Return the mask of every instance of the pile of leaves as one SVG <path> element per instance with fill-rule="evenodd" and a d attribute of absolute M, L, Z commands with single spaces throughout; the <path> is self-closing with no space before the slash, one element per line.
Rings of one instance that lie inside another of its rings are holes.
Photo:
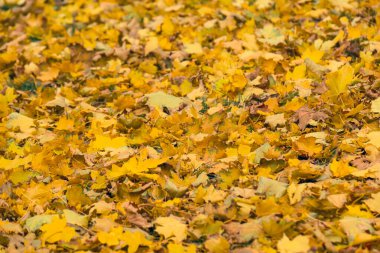
<path fill-rule="evenodd" d="M 0 0 L 0 252 L 160 252 L 177 253 L 212 252 L 256 253 L 349 252 L 380 252 L 380 70 L 380 4 L 378 0 L 294 0 L 134 0 Z"/>

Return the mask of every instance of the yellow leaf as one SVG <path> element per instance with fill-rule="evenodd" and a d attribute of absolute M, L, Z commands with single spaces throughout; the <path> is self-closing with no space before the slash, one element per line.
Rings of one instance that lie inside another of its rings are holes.
<path fill-rule="evenodd" d="M 344 216 L 353 217 L 366 218 L 370 219 L 375 217 L 370 213 L 372 212 L 367 211 L 364 205 L 348 205 L 346 206 L 347 210 L 343 215 Z"/>
<path fill-rule="evenodd" d="M 254 5 L 255 5 L 258 10 L 261 10 L 266 9 L 270 7 L 274 4 L 274 0 L 257 0 Z"/>
<path fill-rule="evenodd" d="M 167 161 L 167 158 L 155 159 L 149 159 L 142 161 L 138 161 L 136 157 L 132 157 L 125 163 L 120 167 L 114 164 L 113 163 L 111 171 L 107 171 L 107 178 L 113 180 L 125 175 L 132 174 L 138 174 L 142 176 L 149 177 L 155 180 L 157 175 L 143 174 L 143 172 L 145 172 L 149 171 L 149 169 L 155 168 L 159 165 Z"/>
<path fill-rule="evenodd" d="M 380 113 L 380 97 L 372 101 L 371 106 L 371 112 L 378 113 Z"/>
<path fill-rule="evenodd" d="M 185 48 L 185 52 L 191 54 L 203 54 L 203 50 L 201 44 L 199 43 L 184 43 Z"/>
<path fill-rule="evenodd" d="M 341 0 L 337 1 L 333 0 L 329 0 L 329 1 L 333 6 L 336 10 L 341 11 L 342 11 L 346 9 L 351 9 L 356 8 L 358 3 L 350 0 Z"/>
<path fill-rule="evenodd" d="M 55 68 L 49 68 L 48 70 L 44 71 L 39 74 L 38 79 L 42 81 L 43 82 L 48 82 L 52 81 L 58 77 L 59 73 L 59 69 Z"/>
<path fill-rule="evenodd" d="M 138 161 L 137 161 L 136 157 L 132 157 L 125 163 L 124 163 L 122 167 L 116 166 L 118 165 L 113 164 L 112 167 L 111 171 L 107 171 L 107 178 L 112 180 L 128 174 L 129 173 L 131 173 L 137 170 Z"/>
<path fill-rule="evenodd" d="M 207 202 L 211 202 L 213 203 L 218 202 L 224 200 L 227 195 L 227 193 L 222 190 L 216 190 L 212 184 L 211 186 L 207 188 L 205 197 L 204 198 L 205 201 Z"/>
<path fill-rule="evenodd" d="M 147 55 L 151 52 L 152 52 L 158 48 L 159 46 L 157 37 L 150 37 L 145 46 L 145 55 Z"/>
<path fill-rule="evenodd" d="M 380 131 L 374 131 L 372 132 L 371 132 L 367 134 L 367 139 L 368 137 L 369 141 L 368 143 L 371 144 L 377 148 L 380 148 Z"/>
<path fill-rule="evenodd" d="M 269 124 L 272 128 L 274 128 L 279 125 L 284 125 L 286 122 L 285 118 L 283 113 L 280 114 L 270 115 L 266 117 L 265 122 L 265 123 Z"/>
<path fill-rule="evenodd" d="M 143 71 L 144 72 L 151 74 L 155 74 L 157 72 L 157 68 L 154 61 L 147 60 L 147 61 L 140 62 L 142 63 L 139 65 L 139 69 Z"/>
<path fill-rule="evenodd" d="M 97 41 L 98 35 L 95 30 L 90 30 L 92 29 L 85 31 L 84 31 L 80 33 L 80 37 L 82 41 L 81 41 L 83 46 L 86 50 L 91 51 L 96 47 L 96 43 Z"/>
<path fill-rule="evenodd" d="M 74 120 L 69 119 L 65 117 L 61 117 L 57 123 L 56 130 L 66 130 L 70 131 L 74 130 Z"/>
<path fill-rule="evenodd" d="M 134 87 L 139 88 L 145 85 L 146 82 L 144 77 L 142 73 L 138 71 L 132 69 L 128 75 L 129 78 L 131 83 L 132 83 Z"/>
<path fill-rule="evenodd" d="M 306 185 L 304 184 L 299 184 L 293 183 L 291 184 L 290 184 L 287 190 L 288 195 L 290 202 L 291 206 L 292 205 L 302 200 L 302 194 L 306 188 Z"/>
<path fill-rule="evenodd" d="M 155 220 L 156 227 L 156 231 L 167 239 L 169 238 L 173 240 L 178 243 L 184 240 L 187 236 L 187 226 L 180 221 L 180 218 L 174 216 L 170 216 L 168 217 L 160 217 Z"/>
<path fill-rule="evenodd" d="M 168 247 L 168 253 L 196 253 L 196 246 L 193 244 L 192 244 L 188 246 L 187 247 L 181 244 L 171 243 L 169 243 L 167 247 Z"/>
<path fill-rule="evenodd" d="M 180 86 L 180 91 L 182 96 L 184 96 L 191 92 L 193 89 L 192 83 L 187 80 L 186 80 L 182 82 Z"/>
<path fill-rule="evenodd" d="M 32 63 L 27 64 L 24 66 L 25 70 L 25 73 L 28 74 L 33 74 L 31 73 L 35 74 L 38 73 L 39 69 L 39 68 L 35 63 L 31 62 Z"/>
<path fill-rule="evenodd" d="M 302 56 L 300 57 L 305 60 L 309 58 L 311 60 L 315 63 L 319 63 L 324 54 L 324 51 L 316 49 L 314 46 L 309 46 L 302 52 Z"/>
<path fill-rule="evenodd" d="M 30 155 L 23 158 L 16 158 L 12 160 L 4 158 L 5 157 L 0 157 L 0 169 L 7 170 L 11 170 L 19 167 L 20 166 L 25 166 L 32 161 L 33 157 Z"/>
<path fill-rule="evenodd" d="M 256 206 L 256 215 L 259 216 L 259 217 L 268 215 L 281 212 L 281 207 L 276 202 L 275 197 L 272 197 L 272 196 L 260 201 Z"/>
<path fill-rule="evenodd" d="M 302 136 L 295 142 L 297 150 L 302 151 L 306 153 L 310 156 L 314 155 L 315 154 L 319 154 L 322 150 L 322 146 L 317 144 L 316 142 L 316 138 L 314 137 L 308 137 Z"/>
<path fill-rule="evenodd" d="M 257 192 L 261 194 L 265 194 L 267 196 L 274 196 L 277 198 L 279 198 L 285 194 L 288 184 L 271 179 L 270 178 L 260 177 L 259 180 L 257 191 Z"/>
<path fill-rule="evenodd" d="M 301 65 L 295 67 L 293 71 L 294 72 L 287 72 L 286 76 L 286 80 L 296 80 L 304 78 L 306 73 L 306 66 L 305 64 L 301 64 Z"/>
<path fill-rule="evenodd" d="M 22 229 L 20 225 L 17 223 L 15 223 L 7 221 L 0 220 L 0 231 L 4 233 L 22 233 Z"/>
<path fill-rule="evenodd" d="M 238 148 L 238 153 L 243 156 L 247 156 L 250 152 L 251 151 L 251 147 L 248 145 L 240 144 Z"/>
<path fill-rule="evenodd" d="M 347 90 L 347 86 L 353 81 L 354 77 L 354 69 L 348 64 L 346 64 L 337 71 L 333 72 L 330 73 L 326 75 L 326 84 L 330 91 L 333 96 L 337 96 Z"/>
<path fill-rule="evenodd" d="M 172 46 L 172 44 L 170 40 L 168 38 L 164 37 L 160 37 L 158 42 L 160 47 L 164 50 L 170 50 Z"/>
<path fill-rule="evenodd" d="M 90 204 L 91 202 L 90 198 L 84 193 L 82 187 L 79 185 L 73 185 L 67 190 L 66 195 L 66 197 L 70 206 L 85 205 Z"/>
<path fill-rule="evenodd" d="M 9 103 L 13 101 L 14 99 L 18 97 L 18 96 L 19 95 L 15 94 L 14 90 L 15 92 L 14 88 L 7 87 L 5 93 L 5 98 L 7 103 Z M 0 95 L 0 96 L 4 96 L 2 95 Z"/>
<path fill-rule="evenodd" d="M 167 158 L 163 158 L 159 159 L 148 159 L 143 161 L 139 161 L 137 171 L 135 172 L 145 172 L 149 170 L 150 169 L 155 168 L 159 165 L 166 162 L 167 160 Z"/>
<path fill-rule="evenodd" d="M 338 161 L 335 158 L 330 165 L 330 169 L 333 174 L 334 177 L 338 177 L 338 178 L 347 176 L 348 175 L 355 171 L 355 168 L 349 165 L 348 164 L 348 163 L 342 160 Z"/>
<path fill-rule="evenodd" d="M 121 238 L 122 242 L 122 246 L 127 245 L 128 245 L 128 253 L 136 253 L 140 245 L 146 246 L 150 246 L 153 244 L 148 240 L 146 239 L 144 234 L 138 231 L 135 232 L 125 231 L 122 236 Z"/>
<path fill-rule="evenodd" d="M 275 27 L 271 24 L 266 24 L 262 29 L 258 30 L 257 35 L 260 36 L 259 41 L 266 43 L 270 45 L 277 45 L 284 42 L 285 41 L 285 37 L 281 32 L 280 30 Z"/>
<path fill-rule="evenodd" d="M 375 212 L 380 213 L 380 192 L 374 194 L 372 194 L 370 199 L 365 200 L 364 203 L 368 206 L 371 211 Z"/>
<path fill-rule="evenodd" d="M 291 240 L 284 234 L 281 240 L 277 243 L 277 247 L 280 253 L 307 253 L 310 248 L 309 242 L 309 238 L 306 236 L 302 236 L 300 235 Z"/>
<path fill-rule="evenodd" d="M 373 238 L 373 236 L 367 233 L 373 231 L 373 227 L 372 227 L 370 219 L 361 218 L 355 217 L 345 217 L 339 221 L 341 227 L 346 234 L 349 241 L 349 242 L 354 243 L 358 243 L 362 242 L 371 241 Z"/>
<path fill-rule="evenodd" d="M 223 237 L 221 236 L 217 236 L 219 237 L 215 237 L 208 239 L 205 243 L 205 248 L 211 253 L 226 253 L 230 252 L 230 245 L 227 240 Z"/>
<path fill-rule="evenodd" d="M 175 31 L 175 27 L 173 23 L 169 17 L 165 17 L 161 28 L 163 34 L 168 36 L 173 35 Z"/>
<path fill-rule="evenodd" d="M 18 52 L 17 47 L 13 46 L 9 46 L 11 47 L 8 47 L 6 52 L 0 54 L 0 64 L 4 63 L 7 64 L 17 60 L 18 58 Z"/>
<path fill-rule="evenodd" d="M 63 212 L 63 214 L 66 219 L 67 223 L 77 225 L 84 227 L 87 227 L 88 223 L 88 217 L 84 215 L 81 215 L 73 211 L 68 209 L 64 209 Z"/>
<path fill-rule="evenodd" d="M 338 208 L 342 208 L 347 201 L 347 194 L 334 194 L 327 196 L 327 200 L 331 203 Z"/>
<path fill-rule="evenodd" d="M 43 233 L 41 237 L 41 239 L 43 243 L 47 242 L 52 243 L 56 242 L 61 241 L 69 242 L 73 237 L 77 235 L 74 228 L 67 226 L 66 219 L 62 219 L 58 217 L 53 217 L 52 222 L 44 225 L 40 228 Z"/>
<path fill-rule="evenodd" d="M 72 102 L 67 99 L 64 97 L 57 95 L 59 96 L 57 96 L 52 100 L 46 103 L 45 106 L 49 107 L 53 107 L 58 106 L 63 108 L 67 108 Z"/>
<path fill-rule="evenodd" d="M 123 228 L 120 226 L 111 229 L 110 232 L 101 231 L 97 233 L 97 237 L 100 243 L 105 244 L 109 246 L 114 246 L 119 244 L 120 240 L 121 236 L 122 238 Z"/>
<path fill-rule="evenodd" d="M 33 232 L 40 228 L 43 225 L 47 223 L 51 223 L 52 219 L 57 216 L 58 218 L 58 215 L 57 215 L 41 214 L 43 215 L 38 215 L 28 218 L 25 222 L 25 228 L 29 231 Z"/>
<path fill-rule="evenodd" d="M 223 110 L 224 108 L 222 104 L 218 104 L 217 106 L 212 107 L 207 110 L 207 113 L 210 115 L 212 115 L 219 112 Z"/>
<path fill-rule="evenodd" d="M 97 135 L 95 135 L 95 140 L 91 141 L 89 148 L 90 151 L 95 151 L 105 149 L 115 148 L 114 149 L 122 147 L 127 145 L 127 140 L 129 140 L 125 137 L 120 137 L 112 138 L 108 136 L 99 134 Z"/>
<path fill-rule="evenodd" d="M 8 120 L 6 124 L 7 128 L 14 129 L 19 128 L 22 133 L 26 133 L 30 134 L 34 132 L 35 130 L 35 126 L 34 121 L 33 119 L 23 115 L 19 113 L 13 112 L 8 116 Z"/>
<path fill-rule="evenodd" d="M 153 93 L 151 93 L 146 95 L 146 96 L 148 99 L 148 105 L 162 109 L 164 106 L 170 109 L 175 109 L 177 108 L 184 102 L 182 98 L 176 97 L 172 95 L 167 94 L 161 91 Z"/>
<path fill-rule="evenodd" d="M 247 81 L 244 75 L 242 74 L 236 74 L 232 76 L 232 86 L 238 89 L 242 89 L 246 86 L 247 82 Z"/>
<path fill-rule="evenodd" d="M 32 178 L 38 175 L 40 175 L 39 174 L 33 171 L 15 170 L 17 171 L 13 171 L 10 175 L 9 178 L 12 182 L 12 183 L 17 185 L 18 183 L 22 183 L 27 181 Z M 2 167 L 1 165 L 0 168 Z"/>

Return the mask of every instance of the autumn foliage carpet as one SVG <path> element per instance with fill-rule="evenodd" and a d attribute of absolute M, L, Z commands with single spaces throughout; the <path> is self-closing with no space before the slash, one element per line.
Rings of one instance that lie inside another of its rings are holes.
<path fill-rule="evenodd" d="M 235 253 L 380 252 L 380 14 L 380 2 L 375 0 L 137 0 L 0 0 L 0 252 L 86 252 Z"/>

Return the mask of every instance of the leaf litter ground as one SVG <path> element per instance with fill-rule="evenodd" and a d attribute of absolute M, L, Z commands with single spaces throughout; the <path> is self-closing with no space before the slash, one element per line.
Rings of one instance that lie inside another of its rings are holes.
<path fill-rule="evenodd" d="M 160 252 L 179 253 L 207 252 L 264 253 L 341 252 L 380 252 L 380 130 L 379 126 L 380 108 L 379 56 L 380 52 L 380 3 L 376 0 L 361 1 L 349 0 L 292 1 L 278 0 L 227 0 L 197 1 L 193 0 L 85 1 L 0 0 L 0 252 Z"/>

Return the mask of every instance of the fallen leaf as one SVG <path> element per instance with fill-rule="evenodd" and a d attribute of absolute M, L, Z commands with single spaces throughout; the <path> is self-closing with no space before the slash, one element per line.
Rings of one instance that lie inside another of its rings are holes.
<path fill-rule="evenodd" d="M 308 252 L 310 248 L 309 239 L 307 236 L 302 236 L 300 235 L 291 240 L 284 234 L 281 240 L 277 242 L 277 247 L 280 253 L 299 253 Z"/>
<path fill-rule="evenodd" d="M 259 38 L 258 40 L 262 42 L 267 43 L 270 45 L 277 45 L 284 42 L 285 41 L 285 37 L 278 28 L 275 27 L 271 24 L 265 24 L 263 28 L 257 31 L 257 36 L 258 34 Z"/>
<path fill-rule="evenodd" d="M 181 222 L 180 218 L 174 216 L 170 216 L 168 217 L 160 217 L 156 219 L 154 223 L 156 224 L 156 230 L 157 232 L 165 237 L 165 239 L 171 239 L 178 243 L 184 240 L 187 236 L 187 226 Z"/>
<path fill-rule="evenodd" d="M 380 113 L 380 97 L 376 99 L 371 102 L 371 112 L 376 113 Z"/>
<path fill-rule="evenodd" d="M 370 199 L 365 200 L 364 203 L 368 206 L 371 211 L 375 212 L 380 213 L 380 192 L 378 193 L 372 194 Z"/>
<path fill-rule="evenodd" d="M 266 117 L 265 123 L 269 124 L 272 128 L 275 128 L 277 126 L 281 126 L 285 125 L 286 121 L 283 113 L 280 114 L 270 115 Z"/>
<path fill-rule="evenodd" d="M 56 242 L 61 241 L 69 242 L 71 239 L 77 235 L 74 228 L 67 226 L 66 221 L 65 219 L 59 219 L 61 218 L 55 216 L 51 221 L 51 222 L 44 225 L 40 227 L 40 229 L 43 233 L 41 237 L 41 239 L 43 243 L 47 242 L 52 243 Z"/>
<path fill-rule="evenodd" d="M 367 139 L 368 137 L 369 141 L 368 143 L 376 147 L 376 148 L 380 148 L 380 131 L 374 131 L 372 132 L 371 132 L 367 134 Z"/>
<path fill-rule="evenodd" d="M 201 44 L 197 43 L 188 43 L 184 44 L 185 48 L 185 52 L 191 54 L 195 54 L 200 55 L 198 54 L 203 54 L 203 50 Z"/>
<path fill-rule="evenodd" d="M 326 75 L 326 84 L 329 89 L 330 89 L 331 93 L 333 96 L 337 96 L 342 93 L 346 91 L 349 84 L 353 82 L 354 78 L 354 69 L 348 64 L 346 64 L 338 70 L 334 72 L 332 72 Z"/>
<path fill-rule="evenodd" d="M 334 159 L 330 165 L 330 169 L 333 174 L 334 177 L 344 177 L 351 174 L 351 173 L 355 171 L 355 168 L 351 166 L 346 162 L 342 160 L 338 161 Z"/>
<path fill-rule="evenodd" d="M 218 236 L 219 237 L 214 237 L 209 239 L 205 242 L 205 246 L 209 253 L 225 253 L 229 252 L 230 245 L 226 239 L 224 237 Z"/>
<path fill-rule="evenodd" d="M 167 94 L 161 91 L 145 95 L 148 99 L 148 105 L 154 107 L 161 109 L 164 107 L 166 107 L 170 109 L 177 109 L 183 102 L 184 104 L 184 100 L 178 97 L 176 97 L 172 95 Z"/>
<path fill-rule="evenodd" d="M 271 179 L 270 178 L 260 177 L 259 180 L 257 191 L 257 192 L 261 194 L 265 194 L 267 196 L 274 196 L 277 198 L 279 198 L 284 195 L 287 189 L 288 185 L 288 184 Z"/>

